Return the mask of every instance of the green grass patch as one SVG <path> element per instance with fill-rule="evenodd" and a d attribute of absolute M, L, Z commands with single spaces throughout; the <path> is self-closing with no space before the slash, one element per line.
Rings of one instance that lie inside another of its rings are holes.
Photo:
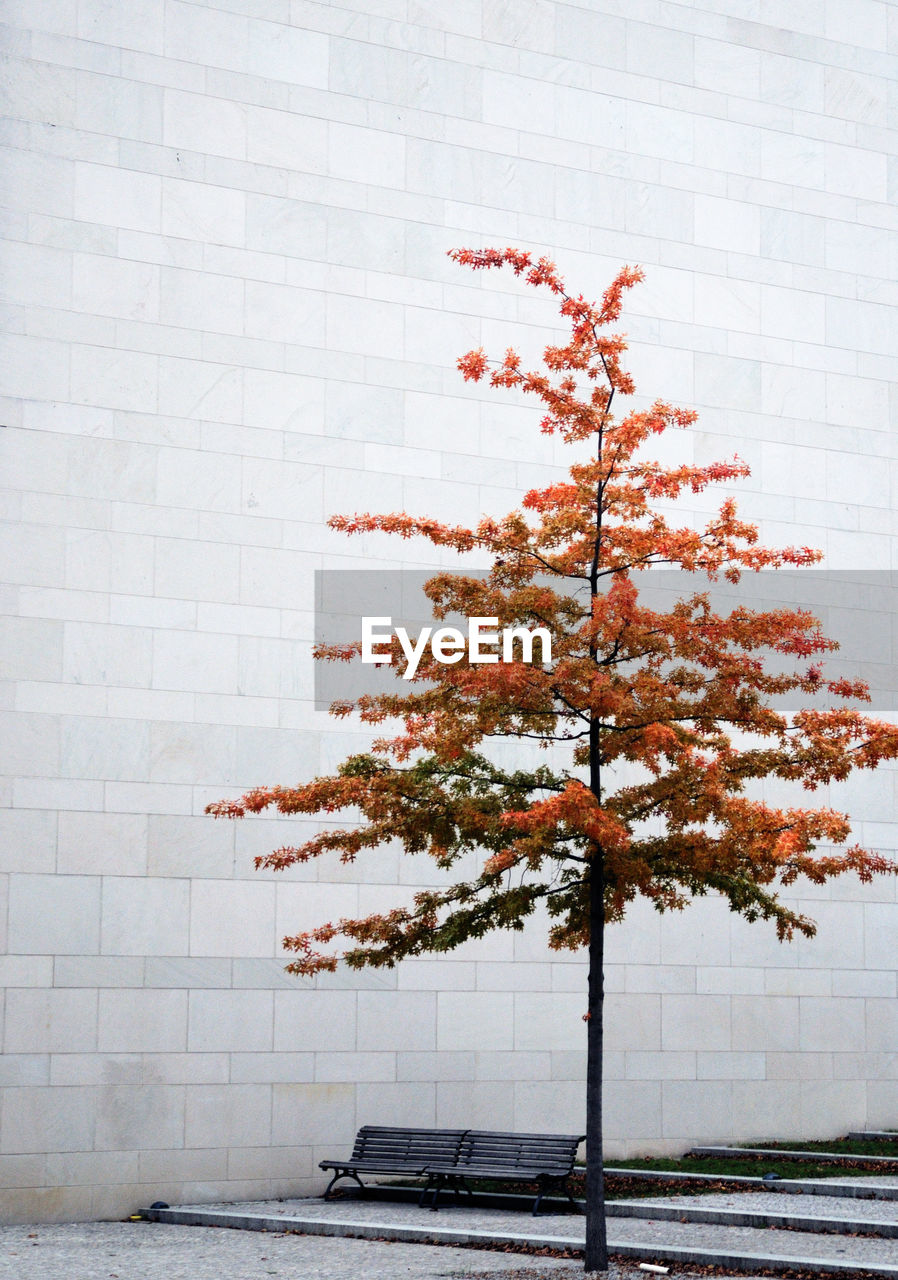
<path fill-rule="evenodd" d="M 678 1159 L 662 1158 L 628 1159 L 609 1162 L 613 1167 L 618 1166 L 628 1169 L 672 1173 L 706 1174 L 720 1178 L 733 1177 L 762 1177 L 767 1173 L 776 1173 L 782 1178 L 834 1178 L 854 1176 L 868 1176 L 883 1171 L 883 1166 L 860 1156 L 845 1164 L 777 1156 L 686 1156 Z M 825 1144 L 817 1149 L 826 1150 Z M 854 1153 L 844 1153 L 849 1157 Z"/>

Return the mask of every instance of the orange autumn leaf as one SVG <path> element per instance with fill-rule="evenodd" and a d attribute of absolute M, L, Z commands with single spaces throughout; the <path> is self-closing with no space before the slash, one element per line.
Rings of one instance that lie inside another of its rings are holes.
<path fill-rule="evenodd" d="M 898 755 L 898 730 L 841 703 L 867 697 L 861 681 L 827 681 L 819 658 L 833 647 L 808 612 L 790 608 L 715 614 L 701 593 L 661 613 L 639 602 L 638 575 L 659 564 L 737 581 L 744 571 L 815 564 L 820 554 L 809 547 L 766 548 L 728 496 L 702 529 L 677 523 L 655 505 L 749 474 L 739 457 L 698 466 L 655 462 L 647 453 L 654 436 L 692 427 L 695 412 L 658 400 L 647 409 L 614 412 L 633 384 L 622 363 L 627 343 L 608 328 L 619 320 L 626 292 L 643 278 L 639 267 L 621 270 L 597 304 L 570 293 L 552 261 L 512 248 L 452 251 L 451 258 L 472 270 L 503 268 L 556 296 L 568 336 L 547 346 L 542 367 L 528 370 L 511 347 L 495 361 L 477 347 L 457 362 L 463 377 L 537 397 L 543 408 L 542 429 L 572 444 L 592 441 L 592 457 L 572 463 L 568 478 L 525 493 L 521 510 L 468 527 L 404 513 L 334 515 L 330 527 L 351 534 L 378 531 L 492 557 L 486 578 L 436 574 L 428 589 L 438 618 L 452 612 L 498 618 L 501 626 L 547 626 L 552 634 L 552 663 L 441 664 L 425 656 L 412 683 L 393 693 L 342 701 L 333 711 L 383 729 L 368 753 L 347 759 L 336 774 L 296 787 L 257 788 L 239 800 L 209 806 L 217 816 L 236 817 L 265 810 L 323 818 L 342 812 L 345 824 L 257 860 L 274 870 L 332 852 L 347 862 L 391 840 L 410 853 L 428 852 L 447 873 L 447 886 L 417 895 L 415 908 L 331 923 L 291 939 L 296 973 L 332 967 L 337 951 L 320 951 L 317 944 L 338 942 L 349 965 L 392 965 L 405 956 L 451 948 L 494 927 L 518 928 L 542 900 L 549 906 L 554 946 L 581 946 L 591 869 L 602 861 L 606 917 L 618 920 L 638 893 L 665 911 L 713 889 L 744 917 L 771 919 L 781 937 L 814 931 L 777 893 L 801 874 L 815 881 L 851 871 L 863 878 L 896 870 L 888 860 L 854 846 L 839 853 L 849 831 L 847 817 L 824 810 L 772 807 L 751 794 L 755 779 L 779 777 L 811 791 Z M 510 771 L 492 760 L 489 744 L 498 740 L 535 740 L 552 749 L 552 763 Z M 823 689 L 832 705 L 787 717 L 772 701 L 783 694 L 816 695 Z M 479 876 L 456 884 L 451 869 L 472 848 L 482 854 Z M 316 658 L 348 662 L 359 646 L 320 646 Z M 769 653 L 811 661 L 803 668 L 771 665 Z"/>

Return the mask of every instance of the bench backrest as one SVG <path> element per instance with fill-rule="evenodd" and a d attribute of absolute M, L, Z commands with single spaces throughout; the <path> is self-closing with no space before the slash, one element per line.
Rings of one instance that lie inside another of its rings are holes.
<path fill-rule="evenodd" d="M 539 1134 L 468 1130 L 462 1138 L 457 1162 L 459 1166 L 491 1168 L 531 1168 L 536 1166 L 543 1170 L 561 1175 L 571 1172 L 582 1136 L 562 1134 Z"/>
<path fill-rule="evenodd" d="M 455 1130 L 382 1126 L 364 1126 L 358 1132 L 352 1154 L 352 1160 L 382 1160 L 422 1168 L 429 1164 L 452 1164 L 456 1160 L 464 1130 Z"/>

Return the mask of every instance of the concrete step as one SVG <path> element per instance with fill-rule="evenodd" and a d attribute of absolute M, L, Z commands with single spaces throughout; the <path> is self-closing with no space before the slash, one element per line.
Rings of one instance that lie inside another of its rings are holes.
<path fill-rule="evenodd" d="M 162 1210 L 143 1210 L 142 1216 L 155 1221 L 187 1225 L 229 1227 L 246 1230 L 387 1239 L 410 1242 L 502 1248 L 517 1245 L 535 1249 L 582 1250 L 584 1239 L 582 1217 L 536 1219 L 521 1214 L 448 1208 L 436 1216 L 408 1205 L 392 1206 L 362 1201 L 324 1202 L 317 1200 L 220 1206 L 183 1206 Z M 800 1231 L 774 1232 L 770 1229 L 710 1223 L 613 1218 L 609 1222 L 609 1249 L 618 1256 L 649 1263 L 722 1266 L 738 1272 L 804 1270 L 819 1275 L 880 1277 L 884 1280 L 898 1280 L 898 1255 L 891 1239 L 814 1234 Z"/>
<path fill-rule="evenodd" d="M 863 1141 L 872 1140 L 892 1140 L 898 1142 L 898 1130 L 872 1130 L 870 1131 L 852 1131 L 847 1134 L 849 1140 Z"/>
<path fill-rule="evenodd" d="M 886 1239 L 898 1239 L 898 1220 L 886 1221 L 874 1218 L 861 1218 L 808 1213 L 780 1212 L 750 1208 L 743 1209 L 689 1205 L 679 1201 L 675 1204 L 640 1200 L 606 1202 L 607 1217 L 679 1222 L 689 1222 L 759 1228 L 781 1228 L 814 1233 L 864 1235 Z M 743 1198 L 749 1206 L 755 1197 L 746 1194 Z"/>

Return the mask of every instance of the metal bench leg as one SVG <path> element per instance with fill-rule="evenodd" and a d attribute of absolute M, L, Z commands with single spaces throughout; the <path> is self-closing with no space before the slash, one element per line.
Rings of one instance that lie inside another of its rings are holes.
<path fill-rule="evenodd" d="M 329 1199 L 332 1190 L 336 1182 L 343 1178 L 350 1177 L 356 1182 L 361 1190 L 366 1190 L 363 1184 L 354 1170 L 337 1170 L 334 1174 L 324 1193 L 323 1199 Z"/>
<path fill-rule="evenodd" d="M 569 1202 L 576 1212 L 580 1213 L 585 1215 L 585 1208 L 581 1207 L 574 1198 L 569 1186 L 565 1181 L 564 1187 L 565 1193 Z"/>

